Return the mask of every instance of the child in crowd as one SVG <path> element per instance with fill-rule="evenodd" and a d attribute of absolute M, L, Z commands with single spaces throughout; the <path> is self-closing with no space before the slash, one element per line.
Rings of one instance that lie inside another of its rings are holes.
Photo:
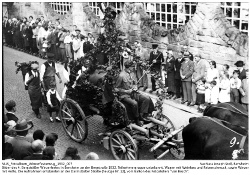
<path fill-rule="evenodd" d="M 248 76 L 249 78 L 249 71 L 247 68 L 246 73 L 246 78 L 242 80 L 241 86 L 239 90 L 242 96 L 241 97 L 241 102 L 243 107 L 248 111 L 248 95 L 249 81 Z"/>
<path fill-rule="evenodd" d="M 47 109 L 48 112 L 50 116 L 50 121 L 53 122 L 54 122 L 54 120 L 52 116 L 52 112 L 56 112 L 56 120 L 59 121 L 60 121 L 60 118 L 58 117 L 60 102 L 62 100 L 59 95 L 57 91 L 55 90 L 56 84 L 57 83 L 53 82 L 50 84 L 50 88 L 46 95 L 48 104 Z"/>
<path fill-rule="evenodd" d="M 217 82 L 215 81 L 211 81 L 210 86 L 211 84 L 211 94 L 210 101 L 211 99 L 211 104 L 215 104 L 214 105 L 218 103 L 219 95 L 219 87 L 215 85 L 217 85 Z"/>
<path fill-rule="evenodd" d="M 202 80 L 201 80 L 197 82 L 197 93 L 196 104 L 199 105 L 198 109 L 199 110 L 197 111 L 202 113 L 204 111 L 205 107 L 204 105 L 205 101 L 205 84 L 206 80 L 204 79 Z"/>
<path fill-rule="evenodd" d="M 239 89 L 241 86 L 241 80 L 238 78 L 240 73 L 239 70 L 235 70 L 233 73 L 233 77 L 230 80 L 230 101 L 233 102 L 239 103 Z"/>

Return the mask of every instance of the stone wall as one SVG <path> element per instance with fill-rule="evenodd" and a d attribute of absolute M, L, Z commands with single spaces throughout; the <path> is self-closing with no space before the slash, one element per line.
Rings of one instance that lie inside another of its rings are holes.
<path fill-rule="evenodd" d="M 172 49 L 175 55 L 180 51 L 181 51 L 184 45 L 188 45 L 191 53 L 200 53 L 204 59 L 216 61 L 219 65 L 228 64 L 234 67 L 234 63 L 239 60 L 243 60 L 248 68 L 248 36 L 242 33 L 235 27 L 230 24 L 223 13 L 220 7 L 220 3 L 203 3 L 199 2 L 197 6 L 196 11 L 192 19 L 184 26 L 180 28 L 172 30 L 168 30 L 158 25 L 148 16 L 143 7 L 143 3 L 125 3 L 122 11 L 118 16 L 116 20 L 117 26 L 124 32 L 131 43 L 138 39 L 144 47 L 150 52 L 152 43 L 158 43 L 161 51 L 166 55 L 166 49 Z M 95 24 L 98 20 L 86 3 L 84 11 L 89 13 L 85 13 L 89 18 L 86 19 L 92 24 L 86 26 L 88 31 L 90 30 L 94 32 L 98 31 Z"/>

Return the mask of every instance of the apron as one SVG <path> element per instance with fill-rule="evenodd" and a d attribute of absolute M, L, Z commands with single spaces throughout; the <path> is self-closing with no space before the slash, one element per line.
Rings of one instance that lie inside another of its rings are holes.
<path fill-rule="evenodd" d="M 59 102 L 57 98 L 56 97 L 56 93 L 52 94 L 51 92 L 50 97 L 51 103 L 53 106 L 52 108 L 49 104 L 47 107 L 47 111 L 50 112 L 58 112 L 59 110 Z"/>
<path fill-rule="evenodd" d="M 38 72 L 38 77 L 35 77 L 33 78 L 28 86 L 28 93 L 30 98 L 32 109 L 40 109 L 38 108 L 42 107 L 42 95 L 41 91 L 40 80 L 39 74 Z M 30 74 L 31 75 L 32 75 L 31 71 Z"/>

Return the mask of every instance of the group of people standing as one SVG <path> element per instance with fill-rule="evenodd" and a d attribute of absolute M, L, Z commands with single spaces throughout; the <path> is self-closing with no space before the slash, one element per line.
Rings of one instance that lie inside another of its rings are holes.
<path fill-rule="evenodd" d="M 80 31 L 75 24 L 72 28 L 72 30 L 68 30 L 62 27 L 59 20 L 53 21 L 46 21 L 43 16 L 39 17 L 34 20 L 32 15 L 28 18 L 24 17 L 21 19 L 17 18 L 9 19 L 5 16 L 3 22 L 3 36 L 6 45 L 17 49 L 40 57 L 45 58 L 47 53 L 53 53 L 55 56 L 55 61 L 65 63 L 73 59 L 77 59 L 84 56 L 84 54 L 95 47 L 95 39 L 91 33 L 88 33 L 88 37 L 81 34 L 81 29 Z"/>
<path fill-rule="evenodd" d="M 229 65 L 223 65 L 223 69 L 219 71 L 215 61 L 208 61 L 202 58 L 200 54 L 192 54 L 188 51 L 188 47 L 184 46 L 182 51 L 178 52 L 176 59 L 172 50 L 166 51 L 168 57 L 164 58 L 163 53 L 158 50 L 158 45 L 153 43 L 152 47 L 153 51 L 151 51 L 149 57 L 145 53 L 139 42 L 135 42 L 135 53 L 145 62 L 149 62 L 151 77 L 152 88 L 150 92 L 156 91 L 156 80 L 162 79 L 164 77 L 168 95 L 167 98 L 175 100 L 181 98 L 181 104 L 187 104 L 187 106 L 191 106 L 198 105 L 198 112 L 202 112 L 207 105 L 228 102 L 232 102 L 241 103 L 248 111 L 248 70 L 244 70 L 244 61 L 238 61 L 234 64 L 237 68 L 231 74 L 229 71 Z M 144 86 L 143 90 L 148 89 L 148 82 L 147 75 L 149 71 L 145 73 L 141 65 L 144 63 L 138 62 L 135 70 L 138 80 L 138 87 Z M 141 54 L 138 50 L 143 52 Z"/>

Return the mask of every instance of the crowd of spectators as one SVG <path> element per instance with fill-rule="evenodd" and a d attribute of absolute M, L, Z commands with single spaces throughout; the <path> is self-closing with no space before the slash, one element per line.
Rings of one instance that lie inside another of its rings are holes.
<path fill-rule="evenodd" d="M 95 39 L 91 33 L 86 36 L 82 35 L 80 29 L 78 29 L 76 25 L 72 26 L 70 30 L 63 27 L 60 23 L 59 19 L 52 21 L 45 20 L 43 16 L 38 17 L 34 20 L 33 16 L 25 17 L 21 18 L 15 18 L 9 19 L 4 15 L 3 26 L 3 37 L 5 40 L 5 45 L 16 49 L 22 51 L 38 56 L 41 58 L 45 58 L 47 53 L 54 53 L 56 62 L 65 63 L 71 60 L 80 58 L 84 56 L 84 54 L 93 48 L 95 44 Z"/>
<path fill-rule="evenodd" d="M 176 99 L 181 98 L 181 103 L 190 106 L 198 105 L 198 112 L 203 112 L 205 107 L 209 105 L 214 104 L 228 102 L 234 102 L 242 104 L 247 111 L 248 109 L 248 69 L 244 69 L 244 61 L 237 61 L 235 64 L 236 68 L 230 74 L 229 69 L 229 65 L 225 64 L 221 70 L 218 69 L 215 61 L 208 61 L 204 59 L 198 54 L 194 54 L 194 58 L 193 62 L 190 58 L 190 53 L 186 52 L 182 52 L 178 53 L 178 58 L 174 59 L 172 51 L 168 51 L 166 62 L 162 64 L 165 71 L 165 87 L 167 87 L 168 95 L 169 93 L 168 99 Z"/>
<path fill-rule="evenodd" d="M 4 116 L 4 131 L 3 136 L 4 140 L 3 149 L 3 160 L 82 160 L 78 152 L 77 148 L 73 147 L 68 147 L 65 152 L 62 158 L 57 153 L 56 147 L 58 139 L 58 134 L 54 133 L 45 134 L 42 129 L 38 129 L 31 133 L 29 132 L 33 126 L 32 121 L 28 121 L 24 119 L 19 120 L 15 114 L 16 110 L 16 103 L 12 100 L 6 103 L 5 107 L 8 112 Z M 99 159 L 98 154 L 91 152 L 83 158 L 82 159 L 95 159 L 95 160 Z"/>

